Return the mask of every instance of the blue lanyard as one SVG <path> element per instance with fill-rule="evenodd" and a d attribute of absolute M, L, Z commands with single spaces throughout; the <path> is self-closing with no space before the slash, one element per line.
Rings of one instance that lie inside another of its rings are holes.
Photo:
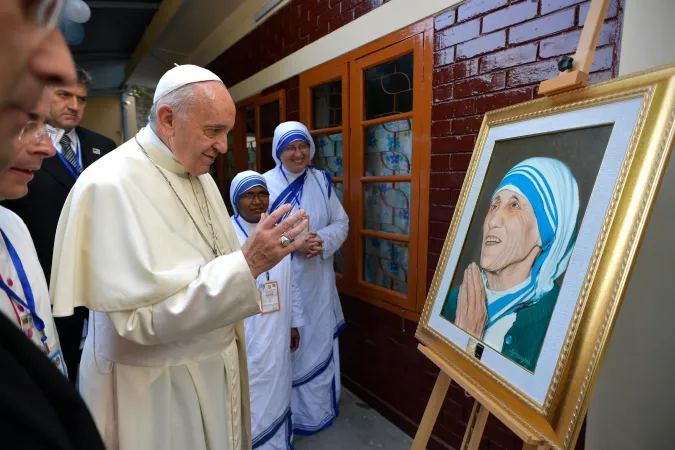
<path fill-rule="evenodd" d="M 4 290 L 11 298 L 19 303 L 23 307 L 29 310 L 37 330 L 42 333 L 41 342 L 46 342 L 47 338 L 44 332 L 45 325 L 42 319 L 38 316 L 35 305 L 35 301 L 33 293 L 25 271 L 19 256 L 16 250 L 3 230 L 0 229 L 3 238 L 14 267 L 19 277 L 20 281 L 26 299 L 26 303 L 0 278 L 0 288 Z"/>
<path fill-rule="evenodd" d="M 79 142 L 76 147 L 75 154 L 76 166 L 74 170 L 72 166 L 61 153 L 62 152 L 57 151 L 56 153 L 63 163 L 68 171 L 73 175 L 76 180 L 77 180 L 81 171 L 81 166 L 79 158 L 80 149 Z"/>
<path fill-rule="evenodd" d="M 235 222 L 238 226 L 246 238 L 248 238 L 249 237 L 247 233 L 238 220 L 238 216 L 235 216 L 233 217 Z M 266 274 L 266 278 L 269 283 L 270 280 L 269 271 L 267 271 Z"/>

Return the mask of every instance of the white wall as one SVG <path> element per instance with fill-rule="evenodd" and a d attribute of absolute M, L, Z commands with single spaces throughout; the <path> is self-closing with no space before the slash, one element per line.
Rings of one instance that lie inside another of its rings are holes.
<path fill-rule="evenodd" d="M 672 347 L 675 343 L 675 243 L 673 231 L 675 227 L 675 165 L 672 160 L 663 181 L 643 243 L 593 395 L 588 414 L 586 445 L 587 450 L 639 450 L 675 448 L 673 435 L 675 396 L 675 352 Z M 620 57 L 620 75 L 675 62 L 675 0 L 627 0 L 625 12 Z"/>

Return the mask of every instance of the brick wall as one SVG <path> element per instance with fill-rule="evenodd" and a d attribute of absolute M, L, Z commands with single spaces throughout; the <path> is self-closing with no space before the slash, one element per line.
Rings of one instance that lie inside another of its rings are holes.
<path fill-rule="evenodd" d="M 471 0 L 435 18 L 435 44 L 433 82 L 432 139 L 432 165 L 430 202 L 428 283 L 431 282 L 484 113 L 492 109 L 532 99 L 540 82 L 557 74 L 557 62 L 561 55 L 574 53 L 590 1 L 568 0 Z M 439 370 L 419 352 L 414 336 L 416 324 L 354 298 L 341 296 L 348 327 L 340 337 L 343 383 L 390 420 L 410 434 L 414 436 Z M 294 0 L 259 27 L 217 58 L 209 67 L 221 76 L 228 85 L 234 85 L 306 45 L 383 4 L 384 0 Z M 443 406 L 429 446 L 431 450 L 459 448 L 473 403 L 457 385 L 453 384 Z M 612 0 L 593 66 L 591 82 L 608 79 L 617 74 L 623 7 L 623 0 Z M 491 417 L 488 421 L 480 450 L 515 450 L 522 448 L 522 442 L 500 422 Z M 287 93 L 287 120 L 299 120 L 299 80 L 297 76 L 264 90 L 266 94 L 283 87 Z M 582 437 L 576 449 L 584 449 Z"/>

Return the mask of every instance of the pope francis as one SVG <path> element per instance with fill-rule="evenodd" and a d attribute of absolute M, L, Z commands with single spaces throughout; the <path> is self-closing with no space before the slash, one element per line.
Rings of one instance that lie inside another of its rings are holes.
<path fill-rule="evenodd" d="M 304 243 L 298 235 L 308 223 L 301 210 L 275 227 L 275 223 L 290 209 L 290 204 L 263 219 L 241 249 L 220 194 L 208 171 L 218 154 L 227 152 L 227 134 L 234 126 L 235 108 L 227 89 L 216 75 L 198 66 L 186 65 L 170 69 L 157 84 L 149 125 L 128 142 L 90 166 L 78 179 L 63 208 L 56 236 L 51 283 L 54 316 L 71 315 L 75 306 L 90 308 L 89 330 L 80 368 L 80 390 L 109 449 L 160 449 L 164 450 L 251 449 L 251 439 L 247 367 L 242 319 L 260 312 L 261 295 L 254 280 Z"/>

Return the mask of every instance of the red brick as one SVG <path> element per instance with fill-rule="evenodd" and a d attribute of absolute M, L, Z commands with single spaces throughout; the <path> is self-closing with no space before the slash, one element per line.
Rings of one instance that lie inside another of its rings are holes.
<path fill-rule="evenodd" d="M 522 86 L 522 85 L 538 83 L 547 79 L 557 76 L 559 73 L 556 60 L 549 60 L 527 65 L 519 66 L 509 71 L 508 82 L 508 87 Z"/>
<path fill-rule="evenodd" d="M 471 0 L 459 6 L 457 21 L 461 22 L 466 20 L 498 9 L 508 4 L 508 0 Z"/>
<path fill-rule="evenodd" d="M 435 137 L 432 139 L 431 150 L 432 155 L 433 154 L 460 153 L 473 151 L 475 143 L 475 138 L 471 135 L 467 135 L 463 136 L 452 136 L 439 138 Z"/>
<path fill-rule="evenodd" d="M 583 0 L 542 0 L 541 5 L 541 14 L 544 15 L 567 7 L 573 5 L 583 2 Z"/>
<path fill-rule="evenodd" d="M 469 166 L 472 155 L 472 153 L 463 153 L 459 154 L 455 154 L 451 155 L 450 160 L 450 170 L 467 170 Z"/>
<path fill-rule="evenodd" d="M 439 259 L 439 255 L 435 255 L 430 253 L 427 256 L 427 262 L 428 266 L 431 266 L 436 267 L 438 264 Z"/>
<path fill-rule="evenodd" d="M 452 10 L 442 13 L 438 15 L 434 18 L 434 22 L 435 30 L 438 31 L 447 28 L 455 23 L 456 15 L 456 9 L 452 9 Z"/>
<path fill-rule="evenodd" d="M 433 102 L 436 103 L 452 99 L 453 95 L 453 84 L 449 84 L 445 85 L 438 86 L 433 88 Z"/>
<path fill-rule="evenodd" d="M 483 120 L 483 116 L 481 114 L 480 116 L 468 117 L 469 118 L 454 119 L 452 126 L 452 134 L 459 135 L 457 134 L 462 134 L 477 133 L 480 129 Z"/>
<path fill-rule="evenodd" d="M 438 120 L 465 116 L 474 114 L 475 110 L 475 102 L 473 98 L 465 99 L 438 104 L 432 107 L 432 120 Z"/>
<path fill-rule="evenodd" d="M 482 33 L 487 33 L 516 24 L 534 18 L 537 14 L 538 2 L 527 1 L 510 6 L 506 8 L 483 17 L 482 28 Z"/>
<path fill-rule="evenodd" d="M 295 111 L 299 110 L 299 89 L 293 89 L 287 90 L 287 94 L 286 109 L 289 111 Z"/>
<path fill-rule="evenodd" d="M 455 53 L 455 47 L 450 47 L 434 53 L 434 67 L 444 66 L 453 62 Z"/>
<path fill-rule="evenodd" d="M 463 80 L 459 81 L 454 84 L 454 98 L 458 99 L 503 89 L 505 86 L 506 77 L 505 72 L 497 72 L 495 73 L 489 74 Z"/>
<path fill-rule="evenodd" d="M 506 32 L 503 30 L 488 35 L 482 36 L 478 38 L 458 45 L 457 48 L 457 59 L 460 60 L 466 59 L 505 48 L 506 44 Z"/>
<path fill-rule="evenodd" d="M 450 119 L 445 121 L 438 121 L 432 122 L 431 127 L 431 134 L 433 137 L 446 135 L 451 133 L 451 123 Z"/>
<path fill-rule="evenodd" d="M 437 86 L 445 84 L 452 82 L 454 78 L 453 73 L 450 67 L 443 67 L 443 68 L 433 71 L 433 81 L 432 85 Z"/>
<path fill-rule="evenodd" d="M 501 51 L 494 54 L 484 56 L 480 58 L 480 72 L 483 73 L 490 72 L 497 69 L 507 68 L 535 61 L 537 56 L 537 43 L 532 43 Z"/>
<path fill-rule="evenodd" d="M 442 251 L 444 243 L 444 239 L 433 238 L 429 238 L 429 242 L 428 247 L 430 253 L 440 254 Z"/>
<path fill-rule="evenodd" d="M 328 9 L 321 14 L 317 16 L 317 26 L 321 26 L 328 23 L 332 20 L 340 15 L 340 6 L 338 3 L 336 6 Z"/>
<path fill-rule="evenodd" d="M 453 208 L 449 206 L 443 206 L 435 205 L 430 207 L 429 212 L 429 219 L 436 221 L 451 221 L 452 216 Z"/>
<path fill-rule="evenodd" d="M 477 112 L 482 113 L 519 103 L 525 102 L 533 99 L 533 87 L 524 87 L 479 97 L 477 100 Z"/>
<path fill-rule="evenodd" d="M 454 189 L 451 191 L 451 195 L 450 204 L 454 206 L 455 205 L 456 205 L 459 199 L 461 192 L 461 190 L 459 189 Z"/>
<path fill-rule="evenodd" d="M 308 35 L 314 28 L 314 24 L 312 23 L 306 23 L 304 24 L 298 28 L 298 37 L 301 38 Z"/>
<path fill-rule="evenodd" d="M 614 45 L 596 49 L 596 51 L 591 68 L 591 72 L 599 71 L 604 70 L 611 69 L 613 64 L 614 50 Z"/>
<path fill-rule="evenodd" d="M 607 70 L 605 71 L 598 72 L 592 73 L 590 74 L 587 82 L 588 84 L 592 84 L 604 81 L 611 79 L 613 75 L 611 70 Z"/>
<path fill-rule="evenodd" d="M 314 42 L 323 37 L 329 34 L 329 24 L 327 23 L 323 23 L 325 24 L 319 26 L 311 32 L 310 32 L 309 36 L 310 42 Z"/>
<path fill-rule="evenodd" d="M 452 46 L 475 38 L 480 35 L 480 18 L 466 23 L 457 25 L 435 34 L 435 49 L 438 50 Z"/>
<path fill-rule="evenodd" d="M 429 221 L 429 237 L 435 237 L 445 239 L 449 228 L 449 222 L 435 222 Z M 428 268 L 432 268 L 431 267 L 435 268 L 436 264 L 433 265 Z"/>
<path fill-rule="evenodd" d="M 578 45 L 582 30 L 580 29 L 563 34 L 545 39 L 540 42 L 540 46 L 539 57 L 544 58 L 555 57 L 574 53 Z M 618 36 L 618 21 L 606 22 L 602 27 L 597 46 L 600 47 L 615 42 Z"/>
<path fill-rule="evenodd" d="M 450 157 L 447 155 L 431 155 L 431 172 L 437 172 L 448 171 L 450 168 Z"/>
<path fill-rule="evenodd" d="M 561 31 L 573 28 L 575 25 L 575 9 L 568 9 L 563 11 L 547 16 L 510 28 L 509 33 L 509 44 L 516 44 L 536 39 L 540 37 L 555 34 Z"/>
<path fill-rule="evenodd" d="M 430 204 L 437 204 L 448 205 L 451 203 L 452 191 L 447 189 L 431 189 L 430 192 L 430 199 L 429 197 Z"/>
<path fill-rule="evenodd" d="M 430 186 L 437 188 L 457 188 L 461 187 L 464 179 L 465 174 L 462 172 L 447 172 L 443 173 L 432 173 L 430 176 Z"/>
<path fill-rule="evenodd" d="M 614 18 L 618 15 L 619 5 L 619 0 L 611 0 L 605 19 L 609 19 Z M 579 6 L 578 24 L 583 25 L 587 17 L 588 11 L 590 6 L 590 2 L 588 2 Z"/>
<path fill-rule="evenodd" d="M 452 67 L 453 79 L 457 80 L 477 75 L 479 71 L 479 59 L 473 59 L 475 60 L 465 61 L 453 65 Z"/>

